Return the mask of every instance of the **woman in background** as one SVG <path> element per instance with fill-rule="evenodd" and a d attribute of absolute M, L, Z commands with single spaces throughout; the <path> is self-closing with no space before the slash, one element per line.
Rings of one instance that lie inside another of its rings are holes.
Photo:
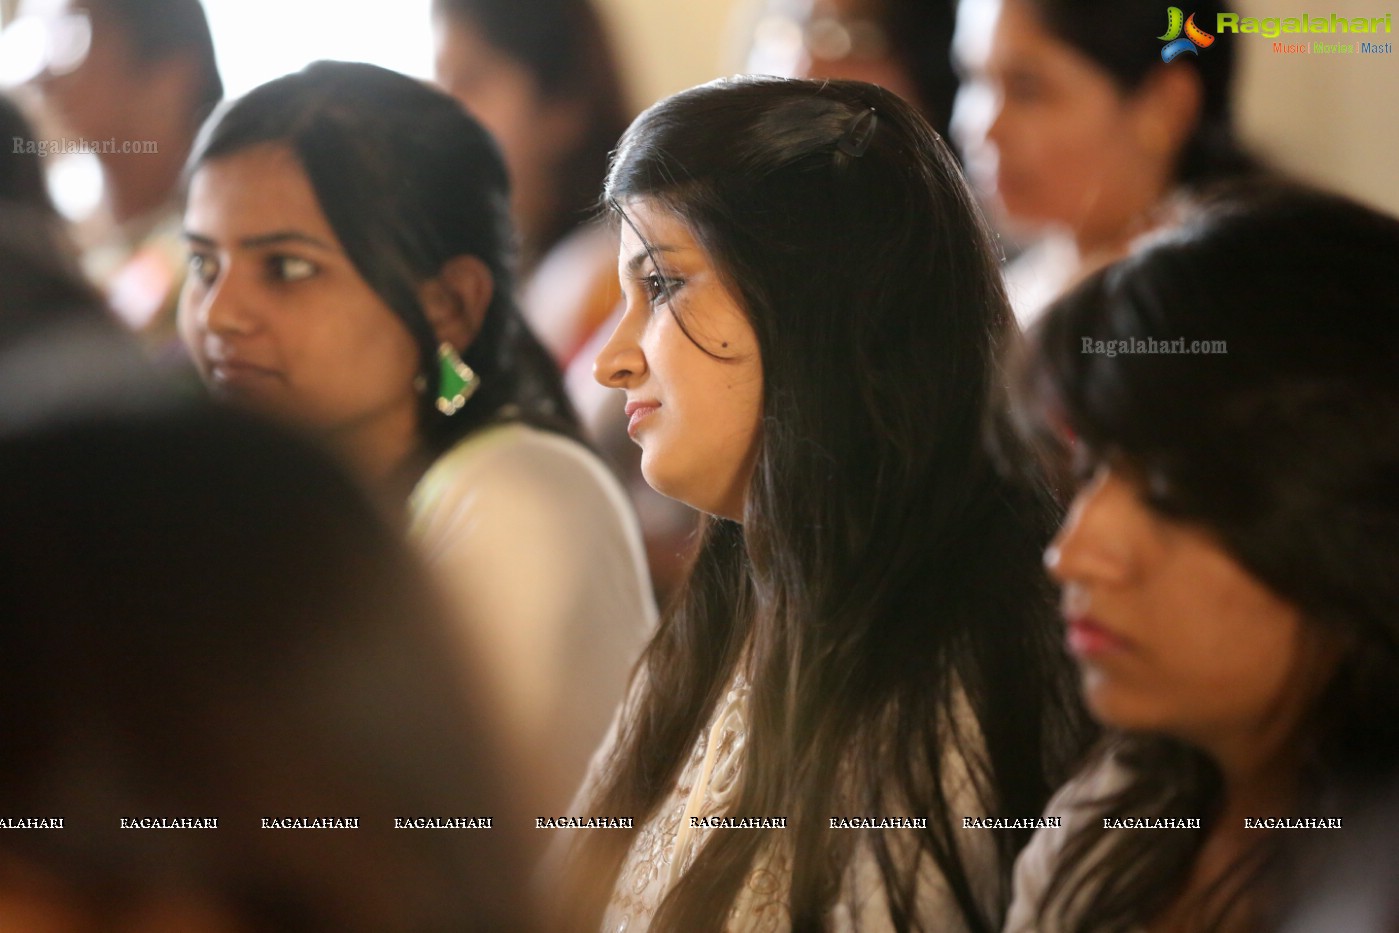
<path fill-rule="evenodd" d="M 605 191 L 622 231 L 618 265 L 628 310 L 595 364 L 598 380 L 624 393 L 645 476 L 654 487 L 707 513 L 695 564 L 642 661 L 613 746 L 600 759 L 585 795 L 588 813 L 634 818 L 634 829 L 578 834 L 564 900 L 567 930 L 997 930 L 1007 901 L 1010 863 L 1028 835 L 1023 829 L 962 829 L 963 816 L 1031 814 L 1065 775 L 1078 735 L 1067 668 L 1054 640 L 1049 597 L 1037 555 L 1054 516 L 1046 496 L 998 477 L 979 443 L 997 352 L 1013 328 L 983 227 L 950 154 L 912 107 L 885 90 L 859 82 L 737 79 L 695 88 L 660 102 L 637 119 L 619 146 Z M 833 817 L 908 818 L 905 828 L 836 828 Z M 704 820 L 785 819 L 785 827 L 717 828 Z"/>
<path fill-rule="evenodd" d="M 694 511 L 655 494 L 640 477 L 635 450 L 624 432 L 625 418 L 612 394 L 602 390 L 591 378 L 592 359 L 615 324 L 621 298 L 615 277 L 615 231 L 595 222 L 597 200 L 611 150 L 627 125 L 629 111 L 614 55 L 599 11 L 592 0 L 434 0 L 437 81 L 483 123 L 499 143 L 512 179 L 513 207 L 524 241 L 522 313 L 566 375 L 565 386 L 586 433 L 624 483 L 640 518 L 651 576 L 658 597 L 664 599 L 676 586 L 691 550 L 697 518 Z"/>
<path fill-rule="evenodd" d="M 1399 259 L 1399 221 L 1332 195 L 1260 185 L 1204 207 L 1154 246 L 1091 277 L 1053 306 L 1039 326 L 1020 384 L 1026 425 L 1045 424 L 1069 439 L 1082 479 L 1077 498 L 1045 561 L 1062 585 L 1069 646 L 1078 659 L 1087 706 L 1111 732 L 1091 762 L 1046 811 L 1064 819 L 1064 828 L 1041 831 L 1018 862 L 1010 931 L 1208 930 L 1249 931 L 1271 928 L 1299 882 L 1293 857 L 1315 831 L 1261 828 L 1249 820 L 1349 818 L 1351 805 L 1399 775 L 1399 407 L 1399 304 L 1386 271 Z M 1105 820 L 1199 819 L 1199 828 L 1105 829 Z M 1126 342 L 1156 339 L 1214 352 L 1117 353 Z"/>
<path fill-rule="evenodd" d="M 1018 317 L 1028 324 L 1048 302 L 1083 276 L 1123 255 L 1130 240 L 1167 218 L 1172 195 L 1256 170 L 1256 163 L 1238 147 L 1232 111 L 1233 44 L 1224 40 L 1162 62 L 1165 7 L 1149 0 L 960 0 L 954 54 L 963 78 L 953 127 L 972 182 L 987 195 L 1006 231 L 1041 238 L 1008 268 L 1008 289 Z M 1197 26 L 1211 28 L 1221 4 L 1210 0 L 1191 6 Z"/>
<path fill-rule="evenodd" d="M 373 66 L 326 62 L 264 85 L 237 102 L 208 127 L 191 162 L 190 198 L 184 218 L 192 271 L 182 299 L 181 326 L 188 347 L 209 387 L 221 397 L 308 427 L 331 444 L 371 487 L 390 500 L 406 501 L 415 540 L 455 599 L 465 640 L 488 661 L 483 667 L 543 787 L 540 813 L 563 805 L 575 788 L 623 693 L 623 685 L 654 614 L 636 523 L 614 478 L 578 440 L 555 366 L 519 317 L 513 297 L 512 230 L 505 168 L 486 132 L 449 97 L 414 80 Z"/>
<path fill-rule="evenodd" d="M 0 837 L 0 929 L 55 933 L 91 931 L 438 933 L 535 929 L 523 899 L 522 820 L 507 793 L 521 777 L 497 739 L 492 697 L 471 675 L 475 664 L 451 663 L 453 638 L 414 560 L 353 483 L 316 448 L 237 413 L 174 401 L 149 384 L 138 401 L 129 384 L 97 384 L 68 344 L 49 345 L 48 372 L 77 367 L 66 401 L 51 397 L 41 417 L 20 393 L 0 393 L 1 652 L 12 664 L 0 684 L 0 795 L 8 828 Z M 490 818 L 491 829 L 402 830 L 395 819 Z M 267 829 L 264 820 L 356 820 L 356 829 Z M 122 823 L 213 819 L 217 827 L 131 829 Z M 17 404 L 31 415 L 23 428 L 11 427 Z"/>
<path fill-rule="evenodd" d="M 184 361 L 176 329 L 176 309 L 184 268 L 179 222 L 184 191 L 181 174 L 200 127 L 224 95 L 209 26 L 201 0 L 60 0 L 33 4 L 49 32 L 49 58 L 33 83 L 50 114 L 70 136 L 91 141 L 122 140 L 114 151 L 102 146 L 96 156 L 102 172 L 102 205 L 95 215 L 81 220 L 78 233 L 88 274 L 101 285 L 113 310 L 161 359 Z"/>
<path fill-rule="evenodd" d="M 767 0 L 761 4 L 745 70 L 754 73 L 806 78 L 841 78 L 865 81 L 883 87 L 914 105 L 940 136 L 947 138 L 958 82 L 950 57 L 956 0 Z"/>
<path fill-rule="evenodd" d="M 523 242 L 524 293 L 521 304 L 527 320 L 563 368 L 611 314 L 620 298 L 611 266 L 615 244 L 608 231 L 593 224 L 597 194 L 606 171 L 609 152 L 627 125 L 629 111 L 615 57 L 599 11 L 591 0 L 433 0 L 437 82 L 474 115 L 499 143 L 512 181 L 512 205 Z"/>

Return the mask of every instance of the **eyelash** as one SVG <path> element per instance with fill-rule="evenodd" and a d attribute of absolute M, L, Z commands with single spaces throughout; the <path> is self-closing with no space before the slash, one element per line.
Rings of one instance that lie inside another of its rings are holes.
<path fill-rule="evenodd" d="M 280 254 L 275 254 L 266 258 L 266 268 L 270 279 L 275 282 L 282 283 L 292 283 L 302 281 L 313 276 L 319 271 L 317 266 L 309 260 L 300 257 Z M 290 273 L 286 270 L 292 266 L 299 266 L 304 267 L 304 271 L 297 273 Z"/>
<path fill-rule="evenodd" d="M 268 280 L 275 284 L 292 284 L 312 277 L 319 272 L 319 267 L 311 261 L 301 257 L 279 254 L 275 254 L 265 258 L 264 267 Z M 191 277 L 207 288 L 218 278 L 219 272 L 218 261 L 213 255 L 201 253 L 191 253 L 187 260 Z M 289 267 L 300 267 L 295 271 L 289 271 Z"/>
<path fill-rule="evenodd" d="M 190 253 L 187 262 L 191 278 L 198 281 L 202 285 L 208 287 L 214 280 L 218 273 L 216 260 L 210 255 L 199 253 Z"/>
<path fill-rule="evenodd" d="M 680 288 L 685 284 L 683 279 L 663 276 L 657 273 L 653 273 L 640 279 L 640 284 L 646 294 L 648 303 L 653 307 L 669 301 Z"/>

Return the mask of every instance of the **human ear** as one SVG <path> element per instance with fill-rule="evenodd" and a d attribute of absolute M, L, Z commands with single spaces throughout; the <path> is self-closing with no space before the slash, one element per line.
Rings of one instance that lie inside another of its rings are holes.
<path fill-rule="evenodd" d="M 435 277 L 424 283 L 419 290 L 419 300 L 438 340 L 449 344 L 460 352 L 464 352 L 479 332 L 494 292 L 494 278 L 487 265 L 475 255 L 461 255 L 446 261 Z"/>
<path fill-rule="evenodd" d="M 1158 65 L 1148 76 L 1134 95 L 1134 129 L 1136 140 L 1143 151 L 1152 157 L 1173 162 L 1197 127 L 1200 119 L 1203 100 L 1203 90 L 1198 72 L 1188 67 Z"/>

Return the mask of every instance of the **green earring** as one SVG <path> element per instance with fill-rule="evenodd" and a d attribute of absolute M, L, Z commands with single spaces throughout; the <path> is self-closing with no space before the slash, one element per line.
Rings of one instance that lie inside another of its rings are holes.
<path fill-rule="evenodd" d="M 439 384 L 439 393 L 435 403 L 439 411 L 448 416 L 454 415 L 480 387 L 480 378 L 462 359 L 458 352 L 445 341 L 438 346 L 438 358 L 440 367 Z"/>

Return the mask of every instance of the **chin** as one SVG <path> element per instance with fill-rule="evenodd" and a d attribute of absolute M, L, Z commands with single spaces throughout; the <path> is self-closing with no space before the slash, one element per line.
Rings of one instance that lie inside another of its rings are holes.
<path fill-rule="evenodd" d="M 1092 717 L 1105 727 L 1133 732 L 1144 731 L 1153 731 L 1149 724 L 1154 718 L 1144 706 L 1142 699 L 1134 696 L 1111 678 L 1100 671 L 1090 666 L 1083 666 L 1082 671 L 1081 688 L 1085 703 Z"/>

